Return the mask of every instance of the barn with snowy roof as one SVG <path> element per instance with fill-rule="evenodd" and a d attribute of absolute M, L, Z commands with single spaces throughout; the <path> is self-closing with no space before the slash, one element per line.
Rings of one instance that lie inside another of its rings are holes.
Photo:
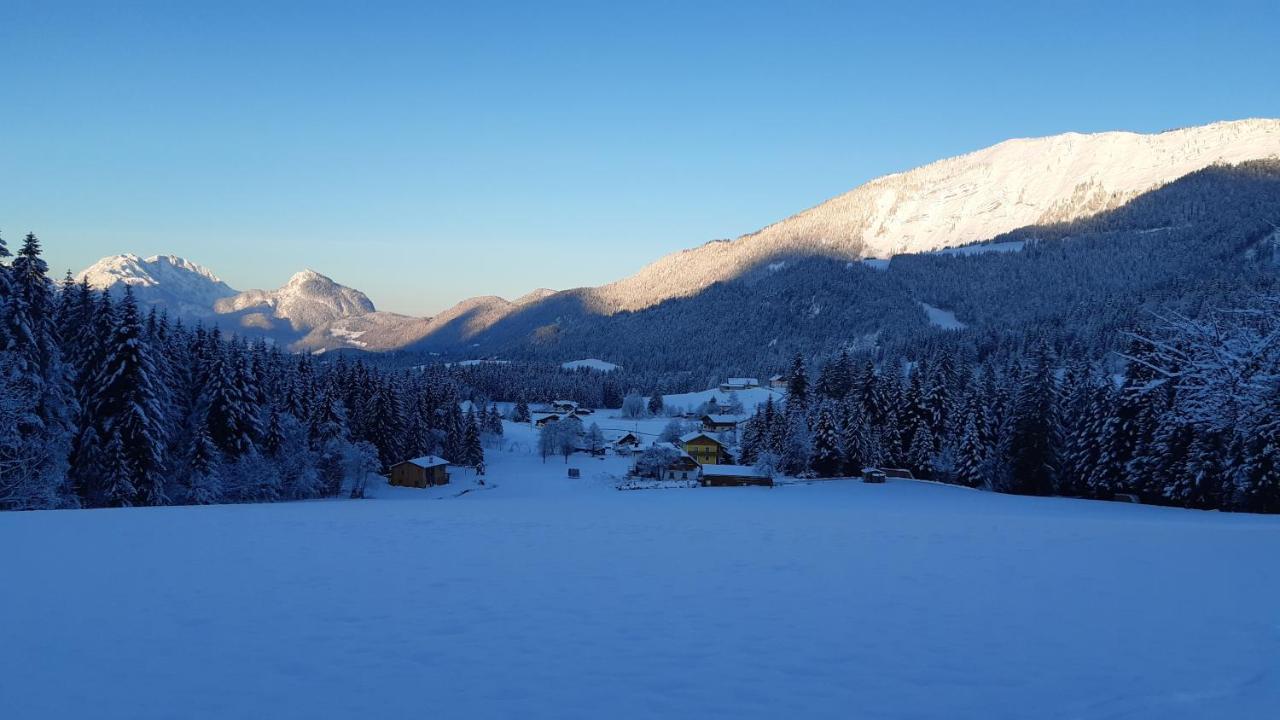
<path fill-rule="evenodd" d="M 429 455 L 404 461 L 391 466 L 389 484 L 398 486 L 422 488 L 449 483 L 449 475 L 447 471 L 448 461 L 437 456 Z"/>

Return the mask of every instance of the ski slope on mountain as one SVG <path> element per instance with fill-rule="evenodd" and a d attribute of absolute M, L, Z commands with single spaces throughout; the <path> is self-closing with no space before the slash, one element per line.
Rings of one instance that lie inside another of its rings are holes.
<path fill-rule="evenodd" d="M 901 480 L 878 486 L 839 481 L 765 488 L 616 491 L 610 476 L 626 466 L 621 458 L 571 460 L 584 477 L 569 480 L 563 460 L 531 455 L 532 430 L 508 425 L 509 452 L 490 452 L 486 487 L 456 468 L 454 485 L 422 491 L 382 486 L 375 500 L 0 514 L 0 545 L 15 548 L 3 569 L 0 681 L 6 715 L 17 718 L 316 718 L 432 716 L 490 718 L 823 718 L 1258 719 L 1272 717 L 1280 695 L 1280 633 L 1274 605 L 1280 593 L 1280 519 L 1062 499 L 1015 497 Z"/>

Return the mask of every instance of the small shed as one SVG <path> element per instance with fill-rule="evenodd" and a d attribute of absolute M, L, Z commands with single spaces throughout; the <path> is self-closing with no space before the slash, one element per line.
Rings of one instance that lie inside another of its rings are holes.
<path fill-rule="evenodd" d="M 447 471 L 448 461 L 433 455 L 429 455 L 401 462 L 391 466 L 390 471 L 389 484 L 397 486 L 422 488 L 449 483 L 449 475 Z"/>
<path fill-rule="evenodd" d="M 867 468 L 863 468 L 862 473 L 863 483 L 886 483 L 886 476 L 885 472 L 877 468 L 869 467 Z"/>
<path fill-rule="evenodd" d="M 615 448 L 621 448 L 625 447 L 633 449 L 639 447 L 642 442 L 640 437 L 635 432 L 628 432 L 613 440 L 612 443 Z"/>
<path fill-rule="evenodd" d="M 772 476 L 766 471 L 750 466 L 720 464 L 722 465 L 707 465 L 702 468 L 702 476 L 701 481 L 703 486 L 773 486 Z"/>

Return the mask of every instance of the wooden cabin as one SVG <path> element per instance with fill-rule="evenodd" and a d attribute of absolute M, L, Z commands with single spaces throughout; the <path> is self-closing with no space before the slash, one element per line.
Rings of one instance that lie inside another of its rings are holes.
<path fill-rule="evenodd" d="M 773 486 L 772 477 L 766 472 L 751 466 L 721 464 L 702 467 L 701 483 L 703 486 L 718 487 L 755 485 L 756 486 Z"/>
<path fill-rule="evenodd" d="M 759 387 L 759 380 L 756 378 L 728 378 L 718 386 L 721 392 L 728 392 L 750 389 Z"/>
<path fill-rule="evenodd" d="M 535 414 L 533 417 L 533 423 L 534 427 L 541 428 L 550 422 L 560 421 L 561 417 L 558 413 L 546 413 L 544 414 Z"/>
<path fill-rule="evenodd" d="M 700 465 L 721 464 L 729 461 L 729 455 L 727 447 L 713 436 L 704 432 L 693 432 L 682 436 L 679 440 L 679 447 Z"/>
<path fill-rule="evenodd" d="M 611 444 L 617 450 L 623 449 L 632 450 L 639 448 L 642 443 L 641 439 L 635 432 L 628 432 L 614 439 Z"/>
<path fill-rule="evenodd" d="M 785 390 L 788 388 L 788 380 L 784 375 L 778 374 L 779 375 L 774 375 L 769 378 L 769 387 L 774 389 Z"/>
<path fill-rule="evenodd" d="M 561 413 L 571 413 L 577 410 L 579 406 L 576 401 L 560 399 L 551 401 L 550 406 L 553 411 Z"/>
<path fill-rule="evenodd" d="M 391 465 L 389 483 L 395 486 L 422 488 L 449 483 L 449 475 L 447 471 L 448 461 L 434 455 L 416 458 Z"/>
<path fill-rule="evenodd" d="M 736 415 L 720 414 L 708 414 L 701 417 L 701 426 L 704 431 L 716 433 L 725 432 L 735 432 L 742 418 Z"/>
<path fill-rule="evenodd" d="M 699 478 L 702 468 L 693 458 L 686 454 L 681 454 L 675 458 L 667 466 L 663 472 L 663 479 L 668 480 L 695 480 Z"/>
<path fill-rule="evenodd" d="M 862 469 L 862 477 L 864 483 L 868 483 L 877 484 L 886 482 L 886 473 L 878 468 L 868 467 Z"/>

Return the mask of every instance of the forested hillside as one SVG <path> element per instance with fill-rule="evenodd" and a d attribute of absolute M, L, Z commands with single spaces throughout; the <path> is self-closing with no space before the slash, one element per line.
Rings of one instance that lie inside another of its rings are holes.
<path fill-rule="evenodd" d="M 564 293 L 511 315 L 475 339 L 469 352 L 506 358 L 552 361 L 595 354 L 633 369 L 677 374 L 694 369 L 699 375 L 757 374 L 784 367 L 792 355 L 827 356 L 840 351 L 913 354 L 913 348 L 942 343 L 968 345 L 984 356 L 1029 334 L 1049 336 L 1057 347 L 1075 347 L 1097 357 L 1117 347 L 1119 332 L 1163 308 L 1195 313 L 1199 307 L 1268 291 L 1275 286 L 1275 226 L 1280 223 L 1280 160 L 1207 168 L 1096 217 L 1065 224 L 1026 228 L 993 240 L 1026 242 L 1022 251 L 902 255 L 881 266 L 833 258 L 813 250 L 781 252 L 735 280 L 712 284 L 694 297 L 667 301 L 646 310 L 605 315 L 591 313 L 581 300 Z M 954 312 L 966 329 L 943 331 L 929 323 L 920 302 Z"/>

